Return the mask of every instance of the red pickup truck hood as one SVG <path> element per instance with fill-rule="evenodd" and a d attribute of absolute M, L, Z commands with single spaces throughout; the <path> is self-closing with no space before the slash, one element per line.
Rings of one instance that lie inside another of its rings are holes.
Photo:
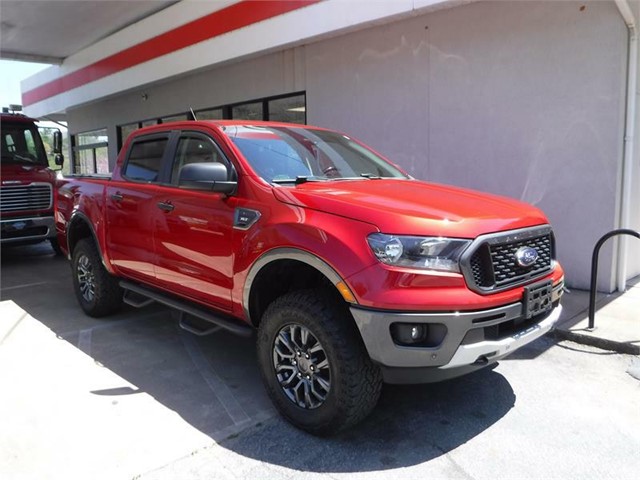
<path fill-rule="evenodd" d="M 18 184 L 15 182 L 19 182 L 22 184 L 26 184 L 34 182 L 54 183 L 55 179 L 55 174 L 52 170 L 40 165 L 26 165 L 11 163 L 2 163 L 2 174 L 1 181 L 2 185 Z"/>
<path fill-rule="evenodd" d="M 481 234 L 549 223 L 547 219 L 539 209 L 520 201 L 464 189 L 412 180 L 391 179 L 351 180 L 349 181 L 309 182 L 295 186 L 274 188 L 274 196 L 282 202 L 363 221 L 377 226 L 381 232 L 395 234 L 434 235 L 464 238 L 473 238 Z"/>

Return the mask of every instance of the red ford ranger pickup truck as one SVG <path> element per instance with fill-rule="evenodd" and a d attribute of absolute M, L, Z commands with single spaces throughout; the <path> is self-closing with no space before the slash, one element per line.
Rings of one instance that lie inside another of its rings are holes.
<path fill-rule="evenodd" d="M 20 114 L 11 112 L 6 107 L 0 116 L 1 142 L 0 216 L 0 241 L 2 246 L 40 242 L 46 240 L 50 241 L 55 251 L 59 252 L 54 219 L 54 187 L 57 175 L 49 167 L 47 155 L 35 120 Z M 54 133 L 54 151 L 56 164 L 62 165 L 62 135 L 57 129 Z M 10 106 L 12 110 L 19 106 Z"/>
<path fill-rule="evenodd" d="M 553 233 L 544 214 L 534 206 L 497 196 L 419 181 L 350 136 L 326 129 L 281 123 L 238 121 L 190 121 L 143 128 L 129 136 L 110 178 L 73 178 L 58 187 L 57 228 L 61 246 L 69 255 L 78 302 L 87 314 L 100 317 L 116 310 L 124 302 L 138 307 L 157 301 L 178 310 L 182 328 L 203 335 L 221 328 L 246 336 L 256 331 L 259 366 L 267 392 L 281 414 L 299 428 L 322 436 L 349 427 L 362 419 L 377 405 L 382 383 L 424 383 L 455 377 L 488 366 L 549 331 L 559 317 L 564 274 L 556 259 Z"/>

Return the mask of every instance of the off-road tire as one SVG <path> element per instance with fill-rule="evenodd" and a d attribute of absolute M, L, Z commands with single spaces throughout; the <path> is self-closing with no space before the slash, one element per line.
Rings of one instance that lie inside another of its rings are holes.
<path fill-rule="evenodd" d="M 122 305 L 123 291 L 118 284 L 118 280 L 107 272 L 103 264 L 95 243 L 92 239 L 85 238 L 78 241 L 73 251 L 71 264 L 74 289 L 76 296 L 81 307 L 87 315 L 94 317 L 100 317 L 108 315 L 118 310 Z M 84 282 L 85 292 L 81 289 L 81 276 L 86 279 L 89 271 L 92 285 L 92 295 L 86 295 L 86 281 Z"/>
<path fill-rule="evenodd" d="M 315 435 L 327 436 L 352 427 L 368 416 L 378 402 L 382 385 L 382 378 L 379 368 L 371 362 L 348 308 L 341 298 L 332 292 L 308 290 L 288 293 L 277 299 L 268 307 L 261 320 L 257 338 L 258 362 L 267 392 L 280 414 L 296 427 Z M 292 325 L 299 325 L 307 329 L 322 346 L 329 364 L 330 378 L 330 388 L 323 403 L 314 408 L 302 408 L 287 396 L 277 377 L 273 351 L 278 333 Z"/>

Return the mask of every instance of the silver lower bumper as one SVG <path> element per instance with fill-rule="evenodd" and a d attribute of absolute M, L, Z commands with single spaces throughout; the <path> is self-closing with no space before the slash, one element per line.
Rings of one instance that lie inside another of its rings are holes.
<path fill-rule="evenodd" d="M 444 369 L 455 368 L 475 363 L 480 359 L 485 359 L 489 363 L 500 358 L 502 358 L 523 346 L 535 340 L 550 331 L 558 320 L 562 311 L 562 306 L 558 305 L 551 313 L 550 315 L 540 322 L 531 326 L 523 331 L 500 340 L 496 341 L 484 341 L 468 345 L 460 345 L 449 362 L 439 368 Z"/>
<path fill-rule="evenodd" d="M 551 299 L 556 307 L 547 313 L 527 320 L 525 311 L 526 307 L 523 302 L 519 302 L 491 309 L 470 312 L 414 313 L 379 311 L 352 307 L 351 311 L 371 359 L 382 366 L 392 368 L 426 368 L 448 369 L 477 364 L 486 364 L 508 354 L 547 333 L 557 321 L 562 309 L 559 302 L 563 289 L 563 283 L 553 287 Z M 395 323 L 412 324 L 426 324 L 429 329 L 441 333 L 430 344 L 418 346 L 400 345 L 393 340 L 390 327 Z"/>

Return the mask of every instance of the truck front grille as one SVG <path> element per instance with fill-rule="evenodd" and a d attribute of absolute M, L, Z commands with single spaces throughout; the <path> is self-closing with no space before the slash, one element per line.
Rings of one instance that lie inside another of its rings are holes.
<path fill-rule="evenodd" d="M 52 205 L 52 185 L 45 183 L 33 183 L 28 185 L 6 185 L 0 187 L 0 210 L 2 213 L 23 211 L 44 210 L 50 209 Z"/>
<path fill-rule="evenodd" d="M 550 227 L 544 226 L 507 232 L 479 237 L 464 256 L 461 263 L 464 276 L 470 288 L 481 293 L 492 293 L 525 283 L 533 279 L 544 276 L 552 270 L 555 251 L 553 234 Z M 520 266 L 516 259 L 516 252 L 523 247 L 529 247 L 536 250 L 538 257 L 534 263 L 527 267 Z"/>

